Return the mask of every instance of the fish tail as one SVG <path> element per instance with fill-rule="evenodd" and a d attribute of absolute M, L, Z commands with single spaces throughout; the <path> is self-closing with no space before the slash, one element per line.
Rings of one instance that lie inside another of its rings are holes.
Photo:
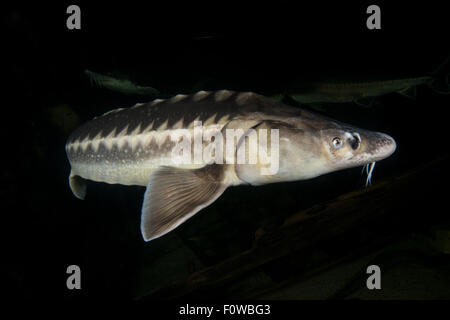
<path fill-rule="evenodd" d="M 448 56 L 445 61 L 438 66 L 435 71 L 431 74 L 432 78 L 432 80 L 430 84 L 431 88 L 438 93 L 443 94 L 449 94 L 450 92 L 450 56 Z"/>

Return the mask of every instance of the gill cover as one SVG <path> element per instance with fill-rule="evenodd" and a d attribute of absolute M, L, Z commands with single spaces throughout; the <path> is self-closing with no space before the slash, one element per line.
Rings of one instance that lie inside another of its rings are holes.
<path fill-rule="evenodd" d="M 289 141 L 289 130 L 293 128 L 292 126 L 283 122 L 267 120 L 248 130 L 239 140 L 236 149 L 236 156 L 235 171 L 237 176 L 244 182 L 254 185 L 259 185 L 281 181 L 286 178 L 286 174 L 284 166 L 280 166 L 280 161 L 286 161 L 286 155 L 284 151 Z M 283 158 L 279 158 L 281 154 L 285 154 Z"/>

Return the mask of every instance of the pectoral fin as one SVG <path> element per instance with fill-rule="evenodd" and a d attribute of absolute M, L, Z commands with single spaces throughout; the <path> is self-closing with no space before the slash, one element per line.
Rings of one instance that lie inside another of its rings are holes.
<path fill-rule="evenodd" d="M 223 171 L 223 167 L 218 165 L 209 165 L 202 168 L 193 170 L 187 169 L 180 169 L 172 167 L 163 167 L 154 172 L 150 178 L 144 197 L 141 219 L 141 231 L 145 241 L 150 241 L 163 235 L 177 227 L 196 213 L 216 200 L 224 191 L 228 185 L 222 183 Z"/>
<path fill-rule="evenodd" d="M 83 178 L 71 172 L 69 178 L 69 184 L 72 191 L 74 195 L 78 198 L 82 200 L 84 200 L 86 193 L 86 189 L 87 189 L 85 181 Z"/>
<path fill-rule="evenodd" d="M 355 102 L 358 106 L 366 108 L 369 108 L 373 106 L 375 99 L 376 98 L 370 97 L 365 97 L 363 98 L 359 98 L 355 100 Z"/>
<path fill-rule="evenodd" d="M 403 89 L 397 92 L 400 94 L 411 99 L 417 98 L 416 97 L 416 87 L 414 86 L 415 87 L 411 87 Z"/>

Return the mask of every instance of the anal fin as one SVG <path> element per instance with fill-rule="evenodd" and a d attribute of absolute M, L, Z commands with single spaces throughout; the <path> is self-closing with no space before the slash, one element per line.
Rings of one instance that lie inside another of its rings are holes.
<path fill-rule="evenodd" d="M 159 237 L 174 229 L 196 213 L 216 200 L 224 191 L 229 185 L 222 183 L 224 170 L 223 166 L 213 164 L 199 169 L 182 169 L 171 167 L 162 167 L 153 173 L 149 180 L 145 194 L 142 208 L 141 225 L 141 231 L 145 241 L 149 241 Z"/>
<path fill-rule="evenodd" d="M 74 195 L 78 198 L 82 200 L 84 200 L 84 199 L 86 195 L 86 189 L 87 189 L 85 181 L 83 178 L 71 172 L 69 176 L 69 184 L 72 191 Z"/>

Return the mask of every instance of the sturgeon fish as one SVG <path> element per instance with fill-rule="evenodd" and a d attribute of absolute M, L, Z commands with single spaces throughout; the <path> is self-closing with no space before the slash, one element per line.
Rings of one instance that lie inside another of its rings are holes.
<path fill-rule="evenodd" d="M 201 91 L 191 95 L 178 95 L 166 100 L 157 99 L 151 102 L 113 110 L 82 125 L 69 136 L 65 147 L 71 167 L 69 182 L 73 195 L 84 200 L 86 193 L 85 179 L 113 184 L 146 186 L 141 215 L 141 231 L 145 242 L 157 238 L 174 229 L 202 209 L 214 202 L 228 187 L 242 184 L 261 185 L 270 183 L 309 179 L 331 172 L 351 167 L 367 165 L 388 157 L 396 150 L 396 144 L 393 138 L 383 133 L 365 130 L 295 107 L 290 106 L 255 93 L 223 90 L 213 92 Z M 194 132 L 199 121 L 212 138 L 202 139 L 199 144 L 206 149 L 220 136 L 228 140 L 210 154 L 219 154 L 230 141 L 232 159 L 222 162 L 205 157 L 191 163 L 178 163 L 173 161 L 175 149 L 180 141 L 178 133 L 194 133 L 194 145 L 199 133 Z M 235 162 L 237 154 L 244 154 L 246 160 L 255 149 L 250 142 L 249 132 L 258 133 L 256 146 L 261 146 L 264 139 L 270 146 L 270 156 L 277 156 L 277 170 L 263 173 L 263 169 L 269 169 L 272 164 L 259 158 L 255 161 Z M 236 134 L 231 138 L 227 137 L 230 130 Z M 268 131 L 278 133 L 269 136 Z"/>
<path fill-rule="evenodd" d="M 393 79 L 372 80 L 364 81 L 359 80 L 341 81 L 319 81 L 298 83 L 287 89 L 287 93 L 291 98 L 300 103 L 314 104 L 315 103 L 340 103 L 355 102 L 361 105 L 367 106 L 373 102 L 374 98 L 395 92 L 410 98 L 415 98 L 417 85 L 428 85 L 436 92 L 442 94 L 450 94 L 449 86 L 450 84 L 448 67 L 450 57 L 446 57 L 448 58 L 433 72 L 429 76 L 397 78 Z"/>
<path fill-rule="evenodd" d="M 85 74 L 90 79 L 91 85 L 103 88 L 129 95 L 143 95 L 155 97 L 155 96 L 159 95 L 159 91 L 152 87 L 146 86 L 142 86 L 134 83 L 127 79 L 121 79 L 110 76 L 100 74 L 89 70 L 85 70 Z"/>
<path fill-rule="evenodd" d="M 434 78 L 426 76 L 425 77 L 409 78 L 388 80 L 376 81 L 363 81 L 359 82 L 355 81 L 343 82 L 315 82 L 299 85 L 288 95 L 294 100 L 301 103 L 338 103 L 355 102 L 361 104 L 370 104 L 373 98 L 387 94 L 396 92 L 410 98 L 414 98 L 416 94 L 416 87 L 423 84 L 431 84 Z"/>

